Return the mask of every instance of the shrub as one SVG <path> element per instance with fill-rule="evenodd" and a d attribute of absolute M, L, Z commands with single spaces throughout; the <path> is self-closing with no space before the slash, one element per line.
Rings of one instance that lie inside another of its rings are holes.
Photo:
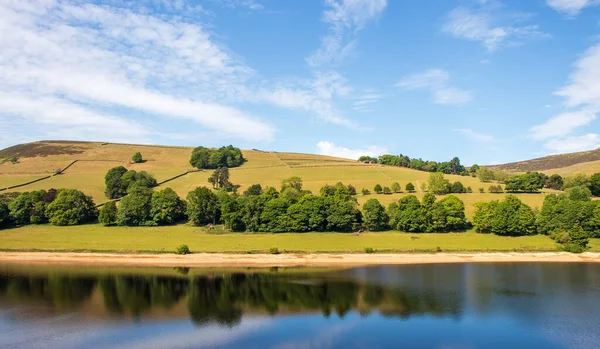
<path fill-rule="evenodd" d="M 109 201 L 102 206 L 99 213 L 98 221 L 105 226 L 115 225 L 117 223 L 117 219 L 118 211 L 115 202 Z"/>
<path fill-rule="evenodd" d="M 142 163 L 143 161 L 143 160 L 142 156 L 140 152 L 136 152 L 132 157 L 132 161 L 135 163 Z"/>
<path fill-rule="evenodd" d="M 364 252 L 368 254 L 372 254 L 376 252 L 375 251 L 374 249 L 370 247 L 366 247 L 364 250 Z"/>
<path fill-rule="evenodd" d="M 183 245 L 178 246 L 175 252 L 180 255 L 185 255 L 190 254 L 190 250 L 188 246 L 185 244 L 181 244 Z"/>
<path fill-rule="evenodd" d="M 482 187 L 480 187 L 479 190 L 480 193 L 484 193 L 485 191 L 486 190 Z"/>
<path fill-rule="evenodd" d="M 275 255 L 280 254 L 280 251 L 277 249 L 279 248 L 273 247 L 269 249 L 269 253 Z"/>
<path fill-rule="evenodd" d="M 246 196 L 257 196 L 262 194 L 263 190 L 261 185 L 259 184 L 252 184 L 248 189 L 244 191 L 243 195 Z"/>
<path fill-rule="evenodd" d="M 387 186 L 383 188 L 383 193 L 386 194 L 392 194 L 392 190 L 388 187 Z"/>
<path fill-rule="evenodd" d="M 46 207 L 46 214 L 51 224 L 61 226 L 72 225 L 76 225 L 93 221 L 98 217 L 98 211 L 91 197 L 76 189 L 61 189 L 54 200 Z"/>
<path fill-rule="evenodd" d="M 451 193 L 465 193 L 466 191 L 465 187 L 464 186 L 460 181 L 456 181 L 451 185 L 450 190 Z"/>
<path fill-rule="evenodd" d="M 442 251 L 441 247 L 437 246 L 439 247 L 436 247 L 436 252 L 442 252 Z"/>
<path fill-rule="evenodd" d="M 415 187 L 412 183 L 408 183 L 405 188 L 407 192 L 411 193 L 415 191 Z"/>
<path fill-rule="evenodd" d="M 365 188 L 363 188 L 362 191 L 362 195 L 366 196 L 371 194 L 369 190 Z"/>
<path fill-rule="evenodd" d="M 488 191 L 491 193 L 504 193 L 504 191 L 501 185 L 490 185 Z"/>
<path fill-rule="evenodd" d="M 12 156 L 8 159 L 12 164 L 16 164 L 18 162 L 18 158 L 16 156 Z"/>

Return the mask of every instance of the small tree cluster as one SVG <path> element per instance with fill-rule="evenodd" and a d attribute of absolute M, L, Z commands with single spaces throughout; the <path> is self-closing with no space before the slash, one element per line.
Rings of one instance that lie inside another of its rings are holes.
<path fill-rule="evenodd" d="M 490 185 L 488 189 L 489 192 L 492 193 L 504 193 L 504 191 L 501 185 Z"/>
<path fill-rule="evenodd" d="M 444 177 L 444 173 L 438 172 L 436 173 L 432 173 L 429 175 L 428 186 L 430 191 L 435 194 L 439 195 L 443 195 L 451 193 L 467 193 L 468 191 L 466 187 L 459 181 L 452 183 Z"/>
<path fill-rule="evenodd" d="M 132 157 L 132 162 L 135 163 L 142 163 L 143 161 L 142 154 L 140 152 L 136 152 Z"/>
<path fill-rule="evenodd" d="M 147 172 L 143 171 L 138 172 L 133 170 L 127 170 L 124 166 L 119 166 L 110 169 L 105 176 L 105 195 L 111 199 L 116 199 L 125 196 L 134 187 L 138 187 L 151 188 L 157 185 L 157 181 L 153 176 Z"/>
<path fill-rule="evenodd" d="M 437 202 L 436 197 L 431 193 L 427 193 L 423 198 L 422 204 L 415 195 L 403 196 L 397 203 L 393 203 L 388 207 L 387 212 L 389 219 L 389 226 L 393 229 L 408 232 L 435 232 L 459 231 L 467 229 L 467 222 L 464 210 L 464 203 L 456 196 L 450 195 Z"/>
<path fill-rule="evenodd" d="M 230 168 L 239 166 L 243 164 L 245 160 L 240 149 L 229 145 L 229 146 L 218 148 L 218 149 L 202 147 L 202 146 L 195 148 L 192 152 L 190 160 L 190 164 L 195 167 L 201 169 L 215 169 L 223 167 L 227 167 Z"/>
<path fill-rule="evenodd" d="M 439 163 L 434 161 L 425 161 L 421 159 L 412 159 L 409 157 L 401 154 L 397 156 L 387 154 L 379 157 L 378 163 L 386 165 L 410 168 L 412 169 L 429 172 L 440 172 L 446 174 L 469 176 L 470 174 L 463 165 L 461 165 L 459 157 L 455 157 L 451 160 L 447 162 L 443 162 Z"/>
<path fill-rule="evenodd" d="M 494 201 L 487 203 L 476 203 L 476 211 L 473 218 L 473 225 L 476 231 L 480 233 L 491 233 L 504 236 L 512 236 L 533 235 L 537 233 L 536 228 L 536 216 L 533 210 L 527 205 L 523 203 L 516 197 L 512 195 L 507 195 L 503 201 Z"/>
<path fill-rule="evenodd" d="M 544 175 L 537 172 L 528 172 L 528 173 L 517 175 L 510 177 L 506 182 L 506 188 L 505 188 L 507 192 L 516 192 L 535 193 L 540 191 L 544 187 L 545 179 Z"/>

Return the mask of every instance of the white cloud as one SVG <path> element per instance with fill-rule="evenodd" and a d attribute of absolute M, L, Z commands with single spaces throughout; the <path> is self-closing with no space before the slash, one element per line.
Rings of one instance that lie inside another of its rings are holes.
<path fill-rule="evenodd" d="M 482 142 L 491 142 L 495 141 L 495 138 L 491 135 L 486 134 L 477 132 L 470 129 L 463 128 L 465 129 L 453 129 L 453 132 L 456 132 L 461 134 L 474 140 Z"/>
<path fill-rule="evenodd" d="M 532 127 L 532 138 L 538 140 L 544 140 L 556 137 L 564 137 L 574 132 L 577 128 L 588 125 L 596 118 L 595 113 L 580 111 L 573 112 L 566 112 L 553 117 L 543 124 Z"/>
<path fill-rule="evenodd" d="M 407 77 L 399 81 L 395 86 L 408 90 L 428 90 L 431 94 L 432 101 L 436 104 L 461 104 L 466 103 L 472 100 L 472 94 L 468 91 L 449 86 L 450 76 L 446 71 L 439 69 L 431 69 Z"/>
<path fill-rule="evenodd" d="M 356 98 L 352 105 L 353 110 L 361 112 L 368 112 L 373 111 L 372 105 L 378 102 L 382 97 L 380 94 L 378 94 L 371 90 L 365 90 L 365 92 L 361 95 Z"/>
<path fill-rule="evenodd" d="M 362 149 L 353 149 L 337 146 L 333 143 L 328 141 L 321 141 L 316 144 L 318 150 L 318 154 L 356 160 L 362 155 L 376 157 L 380 155 L 388 153 L 388 149 L 384 147 L 372 145 Z"/>
<path fill-rule="evenodd" d="M 592 6 L 600 4 L 600 1 L 586 0 L 547 0 L 546 2 L 548 6 L 549 6 L 556 10 L 556 11 L 564 13 L 568 15 L 573 16 L 577 15 L 583 8 Z"/>
<path fill-rule="evenodd" d="M 357 33 L 369 22 L 377 18 L 385 9 L 387 5 L 387 0 L 325 0 L 325 3 L 328 8 L 323 15 L 323 21 L 329 25 L 328 33 L 321 38 L 321 47 L 306 60 L 312 66 L 319 66 L 338 63 L 351 53 L 356 45 Z"/>
<path fill-rule="evenodd" d="M 545 147 L 549 150 L 554 153 L 563 153 L 576 152 L 596 149 L 596 148 L 600 147 L 600 135 L 596 134 L 586 134 L 586 135 L 552 139 L 545 144 Z"/>
<path fill-rule="evenodd" d="M 549 35 L 541 31 L 537 25 L 517 25 L 517 22 L 522 21 L 525 16 L 521 15 L 505 15 L 498 12 L 497 8 L 494 4 L 486 5 L 486 3 L 482 3 L 482 7 L 478 9 L 472 9 L 464 7 L 458 7 L 454 9 L 449 13 L 443 26 L 442 31 L 457 38 L 480 42 L 485 47 L 490 51 L 494 51 L 504 46 L 518 44 L 524 41 L 548 37 Z"/>
<path fill-rule="evenodd" d="M 260 3 L 256 1 L 252 0 L 211 0 L 225 7 L 235 9 L 240 8 L 250 10 L 263 10 L 264 6 Z"/>
<path fill-rule="evenodd" d="M 600 44 L 596 44 L 587 50 L 581 58 L 574 64 L 574 69 L 569 78 L 569 83 L 557 91 L 556 94 L 564 98 L 567 107 L 589 106 L 593 108 L 597 111 L 600 110 L 600 78 Z"/>

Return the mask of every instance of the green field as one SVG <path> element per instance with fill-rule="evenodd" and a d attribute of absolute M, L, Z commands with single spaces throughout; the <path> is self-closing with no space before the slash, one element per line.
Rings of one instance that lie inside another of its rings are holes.
<path fill-rule="evenodd" d="M 5 250 L 89 251 L 147 252 L 172 252 L 179 244 L 187 244 L 193 252 L 212 252 L 241 253 L 266 252 L 272 247 L 277 247 L 280 251 L 295 252 L 363 252 L 367 246 L 379 251 L 400 252 L 435 252 L 439 246 L 442 251 L 556 251 L 556 243 L 546 236 L 508 237 L 479 234 L 473 232 L 440 234 L 412 234 L 395 232 L 367 233 L 357 236 L 342 233 L 262 234 L 238 233 L 217 234 L 208 232 L 204 229 L 185 225 L 158 227 L 105 227 L 98 224 L 69 227 L 59 227 L 48 225 L 33 225 L 0 231 L 0 249 Z M 591 239 L 591 251 L 600 251 L 600 239 Z"/>

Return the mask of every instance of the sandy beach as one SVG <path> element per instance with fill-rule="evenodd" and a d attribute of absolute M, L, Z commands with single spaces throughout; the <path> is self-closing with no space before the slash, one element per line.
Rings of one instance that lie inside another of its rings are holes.
<path fill-rule="evenodd" d="M 475 263 L 498 262 L 585 262 L 600 263 L 600 253 L 592 253 L 574 254 L 562 252 L 528 253 L 448 253 L 426 254 L 282 254 L 278 255 L 262 254 L 194 254 L 186 255 L 164 254 L 131 254 L 97 253 L 39 252 L 0 252 L 0 263 L 22 264 L 95 265 L 115 266 L 160 267 L 265 267 L 323 266 L 338 267 L 381 265 L 421 264 L 430 263 Z"/>

